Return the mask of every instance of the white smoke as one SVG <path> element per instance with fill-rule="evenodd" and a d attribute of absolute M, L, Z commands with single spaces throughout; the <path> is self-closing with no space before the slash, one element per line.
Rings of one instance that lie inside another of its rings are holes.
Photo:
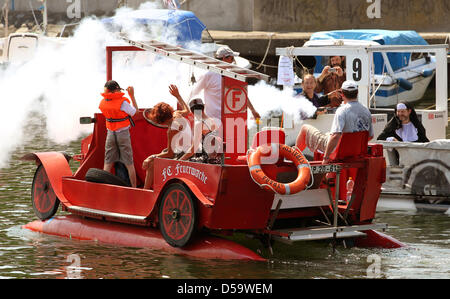
<path fill-rule="evenodd" d="M 23 142 L 23 132 L 29 113 L 36 110 L 45 116 L 48 136 L 54 142 L 62 144 L 75 140 L 92 131 L 92 126 L 79 124 L 79 117 L 90 116 L 100 112 L 98 108 L 106 79 L 106 45 L 119 45 L 124 44 L 105 28 L 101 21 L 95 18 L 85 18 L 70 39 L 62 46 L 46 46 L 40 47 L 31 61 L 19 66 L 10 66 L 0 71 L 0 85 L 2 89 L 4 113 L 0 120 L 0 167 L 7 166 L 11 152 Z M 113 55 L 113 78 L 125 89 L 129 86 L 134 86 L 137 102 L 140 108 L 148 108 L 159 102 L 164 101 L 176 107 L 176 101 L 168 92 L 169 83 L 178 85 L 182 97 L 187 101 L 191 90 L 190 80 L 193 69 L 187 65 L 141 52 L 129 52 Z M 255 108 L 262 117 L 273 110 L 294 111 L 304 110 L 308 115 L 312 115 L 315 110 L 309 102 L 303 102 L 292 98 L 291 90 L 282 91 L 263 83 L 249 87 L 249 96 Z M 118 21 L 131 38 L 138 40 L 156 37 L 160 29 L 132 25 L 125 19 Z M 128 9 L 121 8 L 117 11 L 117 15 L 124 14 Z M 156 4 L 148 3 L 143 7 L 154 8 Z M 196 69 L 195 73 L 197 77 L 202 71 Z M 175 35 L 170 32 L 169 40 Z M 40 105 L 35 104 L 41 101 Z"/>
<path fill-rule="evenodd" d="M 279 89 L 262 81 L 261 81 L 253 86 L 248 86 L 248 96 L 255 109 L 263 119 L 274 117 L 278 117 L 284 114 L 289 114 L 291 119 L 298 123 L 302 121 L 302 117 L 311 117 L 316 110 L 316 107 L 309 101 L 304 98 L 294 97 L 294 91 L 290 88 Z M 253 126 L 255 122 L 250 122 L 249 128 Z"/>

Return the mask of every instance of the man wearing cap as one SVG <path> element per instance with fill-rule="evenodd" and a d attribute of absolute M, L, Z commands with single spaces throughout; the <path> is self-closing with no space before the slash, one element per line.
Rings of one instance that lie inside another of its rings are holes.
<path fill-rule="evenodd" d="M 107 135 L 105 143 L 105 149 L 104 170 L 110 172 L 115 161 L 121 161 L 127 168 L 132 187 L 136 187 L 136 174 L 133 159 L 133 155 L 129 130 L 130 126 L 134 124 L 131 118 L 136 112 L 138 108 L 134 95 L 134 91 L 133 87 L 128 87 L 127 90 L 132 101 L 133 107 L 130 103 L 130 100 L 125 97 L 118 83 L 114 79 L 105 83 L 103 97 L 100 103 L 99 108 L 105 117 L 106 121 Z"/>
<path fill-rule="evenodd" d="M 206 114 L 211 118 L 221 120 L 221 103 L 222 81 L 222 77 L 220 74 L 210 71 L 201 76 L 198 81 L 196 85 L 193 89 L 191 93 L 190 98 L 199 94 L 203 90 L 204 93 L 205 109 Z M 239 56 L 239 53 L 232 51 L 229 47 L 223 46 L 216 51 L 216 58 L 230 64 L 235 62 L 234 56 Z M 248 107 L 251 111 L 255 119 L 261 118 L 260 116 L 256 111 L 250 101 L 248 99 L 247 103 Z"/>
<path fill-rule="evenodd" d="M 336 111 L 333 121 L 330 133 L 324 134 L 314 127 L 309 125 L 303 125 L 297 138 L 296 145 L 302 152 L 307 146 L 312 152 L 319 150 L 324 153 L 323 164 L 328 163 L 330 154 L 331 154 L 337 145 L 343 133 L 351 132 L 368 131 L 369 133 L 369 141 L 373 136 L 372 118 L 370 111 L 357 101 L 358 87 L 354 81 L 345 81 L 342 85 L 340 92 L 342 96 L 343 103 Z"/>
<path fill-rule="evenodd" d="M 380 140 L 393 141 L 416 142 L 429 142 L 429 140 L 426 136 L 426 131 L 419 119 L 414 109 L 411 104 L 407 103 L 398 103 L 394 110 L 395 110 L 395 116 L 389 121 L 384 129 L 377 139 Z"/>

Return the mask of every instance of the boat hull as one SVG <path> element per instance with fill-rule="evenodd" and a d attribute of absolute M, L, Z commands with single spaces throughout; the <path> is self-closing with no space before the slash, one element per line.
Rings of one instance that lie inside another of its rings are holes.
<path fill-rule="evenodd" d="M 433 77 L 433 76 L 426 77 L 418 76 L 407 80 L 412 84 L 412 89 L 408 90 L 405 89 L 396 84 L 384 85 L 380 86 L 379 90 L 375 93 L 375 104 L 377 108 L 386 107 L 391 107 L 395 105 L 400 102 L 415 102 L 419 100 L 424 96 L 425 92 Z"/>
<path fill-rule="evenodd" d="M 450 142 L 447 140 L 437 140 L 426 143 L 394 142 L 378 141 L 383 144 L 387 165 L 386 180 L 382 187 L 382 191 L 380 200 L 377 206 L 378 210 L 394 209 L 411 210 L 425 210 L 449 213 L 450 209 L 450 163 Z"/>
<path fill-rule="evenodd" d="M 99 242 L 107 244 L 132 247 L 147 248 L 155 250 L 161 250 L 173 254 L 179 254 L 196 258 L 238 260 L 266 261 L 261 257 L 249 249 L 234 242 L 221 238 L 208 235 L 198 237 L 186 247 L 180 248 L 173 247 L 168 244 L 157 229 L 153 228 L 107 222 L 98 220 L 84 218 L 73 215 L 55 217 L 48 220 L 42 221 L 37 220 L 24 225 L 23 228 L 33 231 L 78 240 L 87 240 Z"/>

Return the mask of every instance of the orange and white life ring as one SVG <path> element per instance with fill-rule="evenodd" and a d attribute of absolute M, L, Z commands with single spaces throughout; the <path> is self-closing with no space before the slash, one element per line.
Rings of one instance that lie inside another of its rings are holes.
<path fill-rule="evenodd" d="M 247 157 L 247 161 L 251 177 L 252 177 L 255 182 L 263 188 L 270 190 L 282 195 L 295 194 L 305 189 L 310 179 L 311 173 L 310 167 L 308 162 L 300 151 L 296 148 L 288 146 L 284 144 L 270 144 L 270 152 L 278 151 L 280 156 L 292 161 L 295 165 L 298 171 L 298 177 L 292 182 L 287 184 L 278 182 L 269 178 L 263 171 L 261 167 L 261 155 L 268 155 L 263 153 L 263 149 L 267 146 L 260 146 L 254 151 L 248 153 Z"/>

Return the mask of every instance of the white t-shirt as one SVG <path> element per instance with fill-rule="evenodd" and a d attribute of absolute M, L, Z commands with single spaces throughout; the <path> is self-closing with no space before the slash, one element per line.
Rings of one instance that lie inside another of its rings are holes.
<path fill-rule="evenodd" d="M 408 142 L 413 142 L 418 140 L 417 128 L 414 126 L 412 122 L 410 122 L 406 124 L 403 124 L 401 128 L 395 131 L 396 133 L 403 141 Z"/>
<path fill-rule="evenodd" d="M 208 116 L 212 118 L 221 119 L 221 101 L 222 81 L 222 77 L 220 74 L 212 72 L 207 72 L 199 78 L 198 82 L 192 90 L 190 98 L 200 95 L 199 94 L 203 89 L 203 97 L 205 104 L 205 111 Z"/>
<path fill-rule="evenodd" d="M 137 111 L 136 108 L 126 101 L 123 101 L 121 105 L 121 106 L 120 110 L 126 113 L 131 116 L 135 116 L 134 115 L 136 112 Z M 130 128 L 130 126 L 126 126 L 128 127 L 121 128 L 117 130 L 116 131 L 116 132 L 120 132 Z"/>
<path fill-rule="evenodd" d="M 369 131 L 369 137 L 373 137 L 374 133 L 373 132 L 372 119 L 370 111 L 365 107 L 357 101 L 350 101 L 346 104 L 342 104 L 336 111 L 334 119 L 332 125 L 330 133 L 345 133 L 350 132 Z"/>

